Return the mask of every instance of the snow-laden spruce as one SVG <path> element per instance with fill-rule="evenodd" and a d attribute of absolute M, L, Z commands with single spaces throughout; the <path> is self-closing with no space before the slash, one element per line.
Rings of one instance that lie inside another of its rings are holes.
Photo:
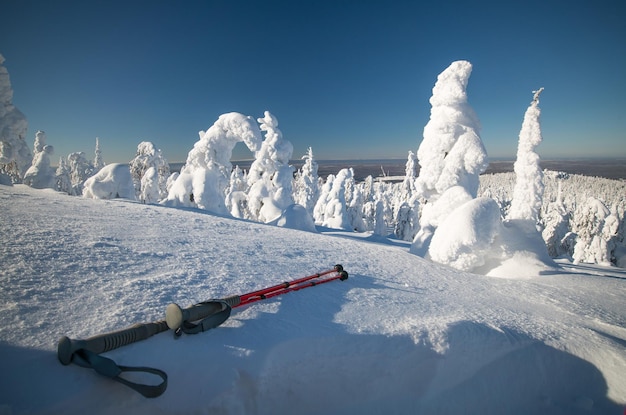
<path fill-rule="evenodd" d="M 476 197 L 479 181 L 479 176 L 488 167 L 487 154 L 479 135 L 480 124 L 474 111 L 468 102 L 466 89 L 472 69 L 471 63 L 466 61 L 455 61 L 439 75 L 435 84 L 430 102 L 432 106 L 430 119 L 424 129 L 423 138 L 418 150 L 417 155 L 421 169 L 416 182 L 417 193 L 428 202 L 423 205 L 420 229 L 413 242 L 411 250 L 418 255 L 427 256 L 431 239 L 436 229 L 453 209 Z"/>
<path fill-rule="evenodd" d="M 137 199 L 145 203 L 157 203 L 168 195 L 167 182 L 170 175 L 170 166 L 160 150 L 151 142 L 144 141 L 138 144 L 135 157 L 130 161 L 129 165 Z"/>
<path fill-rule="evenodd" d="M 7 68 L 3 65 L 5 60 L 0 53 L 0 183 L 10 183 L 14 182 L 19 183 L 22 181 L 25 171 L 31 166 L 32 158 L 32 154 L 26 141 L 26 137 L 28 126 L 26 118 L 22 112 L 12 104 L 13 97 L 13 93 Z"/>
<path fill-rule="evenodd" d="M 206 131 L 199 131 L 200 140 L 194 144 L 194 148 L 188 153 L 186 162 L 176 180 L 172 184 L 167 197 L 162 203 L 171 206 L 183 206 L 196 207 L 216 213 L 223 214 L 228 214 L 225 199 L 225 194 L 232 169 L 231 158 L 233 149 L 238 142 L 243 142 L 251 151 L 256 152 L 260 148 L 262 140 L 261 131 L 252 118 L 239 113 L 234 112 L 221 115 L 215 123 Z"/>
<path fill-rule="evenodd" d="M 49 145 L 46 145 L 46 133 L 40 130 L 36 134 L 34 146 L 34 152 L 32 164 L 28 169 L 24 175 L 23 183 L 31 187 L 40 189 L 49 188 L 55 188 L 56 184 L 56 171 L 50 166 L 50 157 L 54 152 L 53 146 Z"/>
<path fill-rule="evenodd" d="M 97 173 L 86 180 L 83 189 L 83 196 L 87 198 L 100 199 L 112 199 L 119 198 L 135 200 L 135 190 L 128 164 L 112 163 L 104 167 Z"/>
<path fill-rule="evenodd" d="M 283 134 L 278 127 L 278 119 L 268 111 L 264 112 L 264 117 L 258 119 L 261 130 L 265 132 L 265 139 L 262 143 L 260 150 L 256 152 L 254 161 L 251 166 L 247 177 L 248 189 L 248 206 L 251 218 L 256 221 L 263 222 L 269 222 L 280 216 L 283 210 L 294 203 L 293 194 L 293 167 L 288 165 L 293 153 L 293 147 L 291 143 L 283 138 Z"/>
<path fill-rule="evenodd" d="M 312 147 L 309 147 L 306 154 L 301 158 L 305 161 L 302 167 L 296 174 L 294 185 L 294 202 L 302 206 L 313 216 L 313 211 L 319 196 L 319 187 L 318 164 L 314 157 Z"/>
<path fill-rule="evenodd" d="M 98 171 L 103 168 L 106 164 L 103 159 L 102 152 L 100 146 L 100 141 L 98 137 L 96 137 L 95 146 L 95 154 L 93 163 L 95 172 L 96 171 Z"/>
<path fill-rule="evenodd" d="M 544 89 L 543 87 L 536 91 L 533 91 L 534 95 L 533 99 L 525 114 L 519 136 L 519 141 L 514 169 L 516 176 L 516 182 L 513 193 L 513 197 L 508 215 L 508 219 L 528 220 L 537 223 L 539 219 L 539 215 L 542 204 L 544 188 L 542 170 L 540 164 L 540 158 L 535 149 L 542 141 L 540 119 L 539 96 Z"/>

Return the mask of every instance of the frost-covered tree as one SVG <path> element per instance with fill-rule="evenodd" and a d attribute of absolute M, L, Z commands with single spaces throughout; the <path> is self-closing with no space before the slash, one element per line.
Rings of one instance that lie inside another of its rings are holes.
<path fill-rule="evenodd" d="M 55 171 L 50 164 L 50 157 L 54 151 L 52 146 L 46 144 L 46 137 L 44 131 L 38 131 L 35 138 L 33 164 L 26 172 L 24 175 L 23 183 L 31 187 L 40 189 L 49 188 L 54 188 L 56 184 L 56 175 Z"/>
<path fill-rule="evenodd" d="M 352 169 L 341 169 L 332 181 L 332 186 L 326 195 L 322 206 L 320 206 L 320 211 L 323 207 L 323 212 L 320 223 L 323 226 L 331 228 L 351 230 L 351 225 L 346 207 L 346 182 L 352 178 Z M 316 204 L 316 210 L 319 210 Z"/>
<path fill-rule="evenodd" d="M 543 224 L 542 237 L 546 244 L 550 256 L 554 258 L 570 254 L 567 236 L 570 234 L 570 215 L 562 201 L 559 193 L 556 200 L 548 205 L 547 211 L 543 219 Z"/>
<path fill-rule="evenodd" d="M 420 166 L 420 172 L 416 182 L 416 193 L 427 202 L 423 206 L 419 232 L 416 236 L 411 247 L 411 252 L 421 256 L 426 255 L 434 231 L 453 209 L 476 197 L 479 183 L 479 176 L 488 166 L 487 155 L 479 135 L 480 124 L 474 111 L 468 103 L 466 89 L 472 66 L 468 61 L 455 61 L 439 75 L 430 100 L 432 106 L 430 119 L 424 129 L 422 142 L 419 147 L 417 154 Z"/>
<path fill-rule="evenodd" d="M 313 152 L 311 147 L 309 147 L 307 153 L 301 158 L 304 160 L 304 164 L 297 174 L 294 187 L 294 202 L 305 207 L 308 212 L 312 215 L 315 204 L 319 196 L 319 188 L 318 165 L 314 158 Z"/>
<path fill-rule="evenodd" d="M 102 153 L 100 147 L 99 139 L 100 138 L 96 137 L 95 152 L 95 156 L 93 164 L 94 166 L 94 171 L 98 171 L 104 167 L 105 166 L 105 162 L 103 160 Z"/>
<path fill-rule="evenodd" d="M 383 201 L 380 199 L 378 199 L 375 204 L 375 223 L 374 234 L 381 236 L 387 236 L 387 225 L 384 216 L 385 210 Z"/>
<path fill-rule="evenodd" d="M 160 183 L 158 171 L 154 167 L 150 167 L 144 174 L 141 180 L 141 191 L 139 196 L 139 200 L 144 203 L 150 204 L 154 204 L 158 203 L 161 198 L 161 190 L 159 185 Z M 133 182 L 133 190 L 135 188 Z"/>
<path fill-rule="evenodd" d="M 46 146 L 46 136 L 44 131 L 39 130 L 36 134 L 34 143 L 33 148 L 33 156 L 35 156 L 39 153 L 44 151 L 44 147 Z"/>
<path fill-rule="evenodd" d="M 329 174 L 327 177 L 326 181 L 322 184 L 319 197 L 314 207 L 313 212 L 313 217 L 316 224 L 321 224 L 325 221 L 325 216 L 326 206 L 330 199 L 330 194 L 333 187 L 333 183 L 335 179 L 335 175 Z"/>
<path fill-rule="evenodd" d="M 72 188 L 71 193 L 72 195 L 79 196 L 83 194 L 83 187 L 86 180 L 94 174 L 94 168 L 90 161 L 88 160 L 83 152 L 76 152 L 69 154 L 67 158 Z"/>
<path fill-rule="evenodd" d="M 55 190 L 66 193 L 70 196 L 72 193 L 72 189 L 70 172 L 67 166 L 66 158 L 60 156 L 59 164 L 55 173 L 56 183 Z"/>
<path fill-rule="evenodd" d="M 129 163 L 132 178 L 135 189 L 136 197 L 140 200 L 145 200 L 141 196 L 144 191 L 142 183 L 150 184 L 150 186 L 158 185 L 158 195 L 157 199 L 146 203 L 155 203 L 163 199 L 167 196 L 167 181 L 170 174 L 170 166 L 166 159 L 164 158 L 160 149 L 156 148 L 152 142 L 145 141 L 138 144 L 136 155 Z M 153 168 L 157 176 L 150 179 L 143 180 L 143 177 L 150 168 Z M 151 199 L 154 199 L 153 188 L 145 191 L 151 194 Z"/>
<path fill-rule="evenodd" d="M 206 131 L 199 131 L 200 140 L 194 144 L 194 148 L 188 153 L 186 162 L 177 178 L 170 188 L 168 196 L 162 203 L 172 206 L 191 206 L 221 214 L 228 214 L 225 198 L 232 168 L 230 161 L 234 147 L 239 142 L 244 142 L 251 151 L 258 151 L 262 141 L 261 131 L 253 118 L 235 112 L 221 115 L 215 123 Z"/>
<path fill-rule="evenodd" d="M 114 163 L 106 166 L 94 175 L 87 179 L 84 184 L 83 197 L 98 199 L 106 199 L 121 198 L 135 200 L 135 192 L 128 164 Z"/>
<path fill-rule="evenodd" d="M 226 206 L 231 215 L 238 218 L 250 219 L 250 215 L 247 203 L 246 189 L 247 189 L 246 175 L 237 164 L 231 173 L 229 186 L 226 192 Z"/>
<path fill-rule="evenodd" d="M 255 220 L 263 222 L 269 222 L 277 218 L 285 208 L 294 203 L 293 196 L 293 167 L 288 164 L 293 153 L 293 145 L 288 141 L 283 139 L 282 133 L 278 128 L 278 120 L 268 111 L 264 111 L 264 118 L 259 118 L 260 129 L 265 132 L 265 139 L 262 143 L 260 150 L 255 154 L 255 160 L 252 164 L 248 176 L 248 203 L 251 216 Z"/>
<path fill-rule="evenodd" d="M 352 229 L 358 232 L 364 232 L 369 230 L 366 225 L 363 215 L 364 208 L 364 204 L 363 187 L 359 185 L 352 185 L 352 196 L 349 202 L 347 208 L 347 212 Z"/>
<path fill-rule="evenodd" d="M 26 136 L 28 125 L 25 117 L 17 107 L 12 104 L 13 92 L 8 71 L 3 64 L 5 60 L 0 53 L 0 175 L 5 175 L 10 177 L 10 182 L 19 183 L 22 181 L 25 171 L 31 166 L 32 160 L 32 154 L 26 142 Z"/>
<path fill-rule="evenodd" d="M 419 147 L 417 155 L 420 167 L 420 173 L 416 182 L 418 189 L 424 197 L 430 200 L 443 193 L 448 189 L 455 186 L 462 186 L 471 197 L 476 197 L 480 174 L 488 167 L 487 155 L 479 135 L 480 124 L 474 111 L 468 103 L 466 89 L 473 65 L 466 61 L 455 61 L 439 75 L 430 99 L 431 107 L 430 119 L 424 129 L 422 142 Z"/>
<path fill-rule="evenodd" d="M 401 203 L 397 210 L 395 218 L 393 222 L 394 226 L 394 235 L 401 240 L 412 241 L 419 229 L 419 202 L 417 197 L 412 197 L 406 202 Z"/>
<path fill-rule="evenodd" d="M 409 151 L 407 161 L 405 167 L 405 177 L 402 183 L 401 190 L 403 199 L 408 200 L 415 192 L 415 182 L 417 174 L 418 163 L 417 156 L 413 151 Z"/>
<path fill-rule="evenodd" d="M 577 238 L 573 257 L 574 263 L 595 263 L 607 266 L 611 264 L 611 252 L 609 248 L 613 243 L 618 231 L 619 221 L 610 211 L 602 201 L 593 197 L 589 197 L 586 203 L 579 207 L 574 214 L 574 220 L 573 231 L 577 234 Z"/>
<path fill-rule="evenodd" d="M 525 114 L 520 134 L 516 161 L 514 165 L 514 170 L 516 174 L 516 182 L 508 215 L 508 219 L 528 220 L 538 224 L 544 191 L 543 174 L 540 164 L 540 158 L 535 150 L 542 140 L 540 120 L 539 96 L 544 88 L 538 90 L 533 91 L 534 95 L 533 99 Z"/>

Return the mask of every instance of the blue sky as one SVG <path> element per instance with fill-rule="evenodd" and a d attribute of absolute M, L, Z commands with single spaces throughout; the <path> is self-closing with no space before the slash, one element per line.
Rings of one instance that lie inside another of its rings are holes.
<path fill-rule="evenodd" d="M 468 88 L 469 100 L 482 122 L 481 136 L 490 157 L 514 157 L 524 113 L 536 88 L 546 87 L 541 97 L 543 142 L 539 149 L 541 157 L 626 156 L 626 3 L 622 0 L 510 1 L 270 1 L 158 1 L 61 1 L 3 0 L 0 4 L 0 52 L 5 57 L 14 92 L 14 104 L 28 117 L 30 146 L 38 129 L 45 130 L 56 157 L 80 150 L 93 157 L 95 138 L 99 136 L 105 162 L 124 162 L 133 158 L 138 142 L 152 140 L 170 162 L 182 161 L 198 139 L 198 131 L 208 129 L 221 113 L 236 111 L 258 118 L 267 109 L 278 118 L 284 137 L 294 144 L 294 158 L 299 158 L 310 145 L 319 159 L 404 158 L 409 150 L 417 151 L 430 111 L 429 101 L 437 75 L 455 60 L 466 59 L 474 65 Z M 238 148 L 235 158 L 252 156 Z"/>

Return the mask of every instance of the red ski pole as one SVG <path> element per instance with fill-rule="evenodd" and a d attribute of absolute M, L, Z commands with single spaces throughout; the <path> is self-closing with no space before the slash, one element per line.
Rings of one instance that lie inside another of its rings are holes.
<path fill-rule="evenodd" d="M 297 291 L 306 288 L 330 282 L 336 280 L 345 280 L 348 278 L 348 274 L 342 270 L 338 274 L 331 277 L 319 280 L 313 280 L 309 279 L 299 283 L 300 284 L 292 284 L 276 290 L 266 293 L 260 296 L 247 297 L 245 301 L 243 299 L 240 304 L 232 307 L 234 308 L 250 304 L 251 303 L 281 295 L 294 291 Z"/>
<path fill-rule="evenodd" d="M 348 274 L 339 263 L 329 270 L 263 289 L 241 295 L 237 295 L 221 299 L 212 300 L 196 304 L 190 307 L 183 309 L 175 303 L 168 305 L 166 312 L 166 321 L 169 328 L 175 330 L 175 335 L 180 336 L 182 332 L 193 334 L 214 328 L 222 324 L 230 315 L 231 309 L 276 296 L 336 280 L 348 280 Z M 315 282 L 311 280 L 333 273 L 337 275 Z"/>
<path fill-rule="evenodd" d="M 233 308 L 249 303 L 268 298 L 268 294 L 272 293 L 276 291 L 284 290 L 288 288 L 302 283 L 317 278 L 333 273 L 340 273 L 343 271 L 343 267 L 338 264 L 332 269 L 298 279 L 286 282 L 270 287 L 244 294 L 239 296 L 240 304 L 232 305 Z"/>

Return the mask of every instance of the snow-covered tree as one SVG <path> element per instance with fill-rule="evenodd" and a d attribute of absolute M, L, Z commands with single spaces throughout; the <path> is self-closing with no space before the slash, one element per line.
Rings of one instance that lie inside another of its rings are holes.
<path fill-rule="evenodd" d="M 239 142 L 244 142 L 251 151 L 259 150 L 262 140 L 261 132 L 258 126 L 251 117 L 235 112 L 221 115 L 215 123 L 206 131 L 199 131 L 200 140 L 194 144 L 194 148 L 189 152 L 186 162 L 179 175 L 171 186 L 167 198 L 162 203 L 173 206 L 191 206 L 222 214 L 228 214 L 225 201 L 225 194 L 229 181 L 232 168 L 230 161 L 234 147 Z"/>
<path fill-rule="evenodd" d="M 307 153 L 302 158 L 304 161 L 302 168 L 298 171 L 295 182 L 294 191 L 294 202 L 305 207 L 312 216 L 315 205 L 319 196 L 319 189 L 318 164 L 314 158 L 313 152 L 311 147 L 309 147 Z"/>
<path fill-rule="evenodd" d="M 466 61 L 455 61 L 439 75 L 430 100 L 432 106 L 430 119 L 424 129 L 422 142 L 419 147 L 417 155 L 421 169 L 416 184 L 423 196 L 430 200 L 454 186 L 462 186 L 471 197 L 476 197 L 480 174 L 488 167 L 487 155 L 479 135 L 480 124 L 474 111 L 468 103 L 466 89 L 473 65 Z"/>
<path fill-rule="evenodd" d="M 419 202 L 417 197 L 412 197 L 406 202 L 401 203 L 397 210 L 395 218 L 393 222 L 394 226 L 394 233 L 397 238 L 407 241 L 413 241 L 414 238 L 419 229 Z"/>
<path fill-rule="evenodd" d="M 387 236 L 387 225 L 384 216 L 385 209 L 384 208 L 384 204 L 382 200 L 378 199 L 375 204 L 375 223 L 374 234 L 381 236 Z"/>
<path fill-rule="evenodd" d="M 516 182 L 511 203 L 511 207 L 508 214 L 508 219 L 528 220 L 538 224 L 544 191 L 543 174 L 540 164 L 540 157 L 534 150 L 542 142 L 540 119 L 539 96 L 544 88 L 534 91 L 533 99 L 525 114 L 520 134 L 516 161 L 514 165 L 516 176 Z"/>
<path fill-rule="evenodd" d="M 611 265 L 611 253 L 609 246 L 613 244 L 618 231 L 619 221 L 611 212 L 601 200 L 593 197 L 589 197 L 586 203 L 579 207 L 574 214 L 574 218 L 573 231 L 577 234 L 577 238 L 573 257 L 574 263 L 595 263 L 603 265 Z"/>
<path fill-rule="evenodd" d="M 153 167 L 149 167 L 141 179 L 141 191 L 138 199 L 144 203 L 151 204 L 158 203 L 161 198 L 161 193 L 159 185 L 159 179 L 160 177 L 157 170 Z M 135 188 L 133 183 L 134 190 Z"/>
<path fill-rule="evenodd" d="M 72 193 L 72 189 L 70 172 L 67 166 L 66 160 L 64 157 L 60 157 L 59 164 L 55 173 L 56 183 L 55 190 L 66 193 L 70 196 Z"/>
<path fill-rule="evenodd" d="M 246 175 L 237 164 L 231 173 L 229 185 L 226 192 L 226 206 L 231 215 L 238 218 L 250 219 L 250 215 L 247 203 L 246 189 L 247 189 Z"/>
<path fill-rule="evenodd" d="M 416 181 L 416 192 L 427 202 L 423 205 L 420 229 L 413 242 L 411 252 L 422 256 L 426 254 L 434 231 L 453 209 L 476 197 L 479 183 L 479 176 L 488 166 L 487 155 L 479 135 L 480 124 L 476 115 L 467 100 L 466 87 L 473 67 L 468 61 L 455 61 L 439 75 L 430 100 L 432 106 L 430 119 L 424 129 L 423 138 L 417 153 L 421 171 Z"/>
<path fill-rule="evenodd" d="M 319 207 L 320 212 L 323 208 L 320 223 L 323 226 L 340 229 L 352 230 L 346 207 L 346 182 L 353 177 L 352 169 L 343 169 L 338 172 L 337 176 L 333 178 L 331 187 L 325 195 L 324 200 Z M 317 204 L 315 210 L 318 210 Z"/>
<path fill-rule="evenodd" d="M 39 153 L 43 151 L 46 144 L 46 136 L 44 131 L 39 130 L 36 134 L 34 143 L 33 148 L 33 156 L 35 156 Z"/>
<path fill-rule="evenodd" d="M 329 174 L 324 182 L 321 187 L 320 194 L 316 203 L 313 210 L 313 216 L 315 223 L 320 225 L 324 222 L 325 216 L 326 206 L 329 200 L 330 194 L 333 187 L 333 183 L 335 179 L 335 175 Z"/>
<path fill-rule="evenodd" d="M 363 186 L 357 185 L 352 185 L 352 196 L 348 204 L 347 208 L 347 212 L 352 229 L 358 232 L 364 232 L 369 230 L 363 217 L 364 205 Z"/>
<path fill-rule="evenodd" d="M 24 175 L 23 183 L 31 187 L 40 189 L 47 188 L 54 188 L 56 184 L 56 177 L 55 170 L 51 168 L 50 161 L 50 157 L 54 151 L 52 146 L 46 144 L 46 137 L 44 131 L 37 131 L 34 146 L 34 154 L 32 166 L 28 169 Z"/>
<path fill-rule="evenodd" d="M 417 156 L 413 151 L 409 151 L 405 168 L 405 177 L 402 183 L 401 189 L 403 198 L 406 200 L 412 196 L 415 191 L 415 182 L 417 174 L 418 163 Z"/>
<path fill-rule="evenodd" d="M 71 193 L 73 195 L 79 196 L 83 194 L 83 187 L 86 180 L 94 174 L 94 169 L 92 164 L 85 156 L 84 152 L 76 152 L 69 154 L 67 158 L 70 174 L 72 188 Z"/>
<path fill-rule="evenodd" d="M 87 179 L 84 184 L 83 197 L 98 199 L 106 199 L 121 198 L 135 200 L 135 192 L 128 164 L 114 163 L 106 166 L 94 175 Z"/>
<path fill-rule="evenodd" d="M 571 233 L 570 224 L 570 214 L 567 210 L 562 199 L 562 178 L 559 177 L 557 194 L 555 200 L 547 205 L 546 212 L 542 218 L 543 229 L 542 232 L 542 237 L 546 244 L 550 256 L 554 258 L 564 255 L 570 255 L 568 235 Z"/>
<path fill-rule="evenodd" d="M 8 71 L 3 64 L 5 60 L 0 53 L 0 175 L 8 175 L 13 183 L 21 183 L 25 172 L 31 166 L 32 160 L 32 154 L 26 142 L 26 136 L 28 125 L 25 117 L 17 107 L 12 104 L 13 92 Z"/>
<path fill-rule="evenodd" d="M 105 166 L 105 162 L 103 161 L 102 154 L 100 147 L 99 139 L 100 138 L 96 137 L 95 152 L 95 156 L 93 164 L 94 166 L 94 171 L 98 171 L 101 169 Z"/>
<path fill-rule="evenodd" d="M 170 174 L 170 166 L 166 159 L 164 158 L 160 149 L 156 148 L 152 142 L 145 141 L 138 144 L 136 155 L 129 163 L 132 178 L 136 195 L 139 200 L 145 200 L 141 196 L 144 191 L 141 184 L 144 183 L 143 177 L 150 168 L 153 168 L 157 176 L 150 179 L 146 179 L 145 183 L 151 186 L 157 185 L 158 193 L 157 199 L 146 203 L 155 203 L 163 199 L 167 196 L 167 181 Z M 145 191 L 151 194 L 151 199 L 154 199 L 153 188 Z"/>
<path fill-rule="evenodd" d="M 293 196 L 293 167 L 289 165 L 293 150 L 292 144 L 283 138 L 282 132 L 278 128 L 278 120 L 270 112 L 264 111 L 264 117 L 257 120 L 260 124 L 261 130 L 266 132 L 260 149 L 255 155 L 255 160 L 252 164 L 248 176 L 248 206 L 253 220 L 268 222 L 277 218 L 286 207 L 294 203 Z"/>

